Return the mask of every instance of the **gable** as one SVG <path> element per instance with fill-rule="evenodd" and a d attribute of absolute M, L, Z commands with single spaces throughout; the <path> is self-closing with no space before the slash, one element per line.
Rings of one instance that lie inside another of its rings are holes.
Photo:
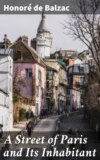
<path fill-rule="evenodd" d="M 17 42 L 12 46 L 14 54 L 13 57 L 14 61 L 17 62 L 21 61 L 22 62 L 34 62 L 35 60 L 30 51 L 29 49 L 28 51 L 28 49 L 24 44 L 22 41 L 19 41 Z"/>

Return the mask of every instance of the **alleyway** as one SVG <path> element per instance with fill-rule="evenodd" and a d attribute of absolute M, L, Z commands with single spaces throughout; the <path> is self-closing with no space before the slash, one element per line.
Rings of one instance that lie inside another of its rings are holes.
<path fill-rule="evenodd" d="M 43 119 L 38 123 L 34 129 L 34 132 L 50 132 L 55 131 L 55 124 L 56 126 L 55 122 L 57 121 L 58 117 L 59 116 L 53 116 Z"/>
<path fill-rule="evenodd" d="M 58 116 L 51 116 L 40 120 L 38 124 L 34 127 L 32 135 L 32 139 L 33 137 L 36 138 L 38 137 L 41 138 L 44 136 L 48 139 L 48 138 L 53 136 L 52 134 L 55 130 L 56 126 L 56 122 L 58 118 Z M 27 148 L 29 148 L 35 152 L 37 150 L 39 151 L 38 158 L 34 156 L 31 157 L 32 156 L 28 157 L 24 157 L 24 160 L 29 159 L 31 160 L 34 157 L 34 160 L 36 159 L 36 160 L 38 159 L 39 160 L 41 159 L 41 155 L 43 148 L 44 147 L 48 148 L 49 147 L 47 142 L 43 143 L 45 144 L 38 144 L 40 145 L 36 144 L 38 145 L 34 144 L 29 144 L 31 143 L 22 145 L 19 144 L 19 145 L 14 144 L 11 148 L 11 150 L 14 150 L 19 151 L 22 146 L 23 150 L 22 155 L 25 156 L 26 154 Z M 5 159 L 9 160 L 18 160 L 22 158 L 19 157 L 10 157 Z M 28 137 L 27 136 L 27 135 L 26 131 L 24 131 L 22 132 L 22 136 Z"/>

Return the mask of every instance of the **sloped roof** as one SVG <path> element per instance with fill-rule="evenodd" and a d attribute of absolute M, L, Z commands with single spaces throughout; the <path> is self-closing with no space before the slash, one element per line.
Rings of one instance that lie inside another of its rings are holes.
<path fill-rule="evenodd" d="M 30 52 L 32 56 L 36 63 L 37 63 L 44 66 L 45 65 L 46 66 L 45 62 L 39 57 L 35 49 L 30 46 L 27 45 L 29 44 L 27 44 L 23 41 L 18 39 L 18 40 L 14 42 L 11 46 L 12 47 L 17 44 L 18 41 L 22 43 L 22 44 L 29 52 L 29 54 Z M 40 59 L 39 61 L 37 60 Z"/>
<path fill-rule="evenodd" d="M 38 58 L 38 57 L 37 53 L 35 49 L 27 45 L 25 42 L 21 41 L 22 43 L 28 50 L 32 55 L 34 59 L 37 58 Z"/>

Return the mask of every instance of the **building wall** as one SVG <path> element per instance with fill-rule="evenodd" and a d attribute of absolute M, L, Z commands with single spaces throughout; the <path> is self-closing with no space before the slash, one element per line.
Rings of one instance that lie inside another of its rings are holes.
<path fill-rule="evenodd" d="M 82 96 L 82 92 L 84 92 L 84 87 L 85 75 L 89 73 L 89 66 L 88 64 L 84 64 L 80 59 L 76 59 L 75 62 L 75 63 L 72 67 L 70 66 L 68 70 L 68 74 L 69 84 L 70 91 L 69 98 L 70 102 L 69 102 L 70 104 L 69 109 L 72 110 L 73 110 L 84 107 L 82 102 L 83 100 L 81 94 Z"/>
<path fill-rule="evenodd" d="M 14 74 L 18 69 L 18 77 L 20 77 L 24 80 L 22 81 L 25 82 L 25 87 L 22 87 L 21 90 L 21 95 L 24 97 L 30 98 L 34 98 L 34 90 L 33 85 L 34 81 L 33 83 L 34 79 L 35 71 L 35 64 L 31 63 L 14 63 Z M 31 69 L 32 71 L 32 77 L 27 77 L 26 73 L 26 69 Z"/>
<path fill-rule="evenodd" d="M 67 82 L 67 77 L 65 69 L 61 68 L 63 67 L 57 62 L 59 61 L 53 60 L 48 61 L 50 60 L 45 61 L 47 60 L 44 61 L 48 64 L 47 65 L 57 70 L 57 74 L 55 80 L 55 84 L 56 84 L 55 86 L 57 87 L 57 91 L 56 89 L 54 93 L 55 103 L 55 109 L 59 112 L 61 112 L 65 110 L 66 106 L 66 96 Z"/>
<path fill-rule="evenodd" d="M 84 106 L 81 105 L 81 97 L 82 91 L 81 87 L 83 86 L 83 82 L 84 76 L 80 75 L 72 75 L 72 80 L 73 78 L 72 84 L 69 85 L 71 85 L 70 94 L 70 111 L 73 110 L 75 110 Z"/>
<path fill-rule="evenodd" d="M 42 108 L 44 107 L 45 103 L 45 95 L 42 99 L 41 96 L 41 90 L 43 87 L 43 92 L 45 92 L 45 85 L 46 77 L 45 68 L 36 63 L 14 63 L 14 73 L 17 68 L 18 68 L 19 71 L 18 75 L 22 77 L 23 77 L 23 79 L 25 82 L 25 86 L 21 88 L 21 94 L 23 97 L 32 98 L 34 100 L 35 106 L 36 108 L 34 109 L 36 110 L 32 109 L 34 112 L 34 114 L 39 115 Z M 31 78 L 27 78 L 26 73 L 26 69 L 31 69 L 32 71 L 32 76 Z M 41 81 L 39 81 L 38 76 L 38 71 L 42 72 L 41 73 Z M 39 95 L 37 98 L 37 92 L 36 94 L 37 85 L 39 88 Z M 32 107 L 34 108 L 34 106 Z"/>
<path fill-rule="evenodd" d="M 45 96 L 46 82 L 46 69 L 43 67 L 37 64 L 35 65 L 36 71 L 36 114 L 38 114 L 39 115 L 41 111 L 41 109 L 42 109 L 46 107 L 45 104 L 46 104 L 45 100 Z M 39 74 L 41 74 L 41 77 L 39 77 Z M 39 92 L 38 96 L 37 93 L 37 92 Z"/>
<path fill-rule="evenodd" d="M 66 105 L 66 98 L 67 100 L 66 96 L 67 84 L 67 74 L 65 70 L 60 66 L 59 73 L 59 89 L 58 93 L 59 105 L 60 112 L 64 112 L 62 111 L 67 110 Z"/>
<path fill-rule="evenodd" d="M 12 58 L 9 56 L 1 57 L 0 55 L 0 76 L 1 74 L 0 79 L 0 88 L 6 92 L 8 93 L 11 92 L 10 87 L 11 85 L 12 87 L 12 67 L 13 69 L 12 64 Z"/>
<path fill-rule="evenodd" d="M 74 59 L 69 59 L 69 66 L 70 66 L 74 65 L 75 61 Z"/>
<path fill-rule="evenodd" d="M 0 90 L 0 124 L 3 124 L 3 130 L 6 131 L 8 130 L 9 126 L 9 107 L 7 103 L 9 102 L 7 102 L 8 100 L 8 96 L 2 92 Z M 5 117 L 5 115 L 6 115 L 6 116 Z"/>
<path fill-rule="evenodd" d="M 8 118 L 9 116 L 9 123 L 8 130 L 12 129 L 13 125 L 13 109 L 12 94 L 12 79 L 13 65 L 12 54 L 13 54 L 11 49 L 7 49 L 5 54 L 5 50 L 4 49 L 0 49 L 0 89 L 1 89 L 8 94 L 8 98 L 7 103 L 8 108 L 1 108 L 0 112 L 4 110 L 4 113 L 6 113 L 5 116 L 5 120 L 7 116 Z M 8 54 L 9 52 L 9 56 Z"/>
<path fill-rule="evenodd" d="M 72 89 L 70 92 L 71 99 L 70 104 L 70 110 L 75 110 L 79 108 L 81 108 L 81 94 L 80 90 Z"/>

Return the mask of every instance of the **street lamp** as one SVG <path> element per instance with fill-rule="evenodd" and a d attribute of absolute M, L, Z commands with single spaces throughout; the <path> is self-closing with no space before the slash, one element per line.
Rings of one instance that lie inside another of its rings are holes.
<path fill-rule="evenodd" d="M 98 103 L 99 105 L 100 103 L 100 95 L 99 93 L 97 97 Z"/>

